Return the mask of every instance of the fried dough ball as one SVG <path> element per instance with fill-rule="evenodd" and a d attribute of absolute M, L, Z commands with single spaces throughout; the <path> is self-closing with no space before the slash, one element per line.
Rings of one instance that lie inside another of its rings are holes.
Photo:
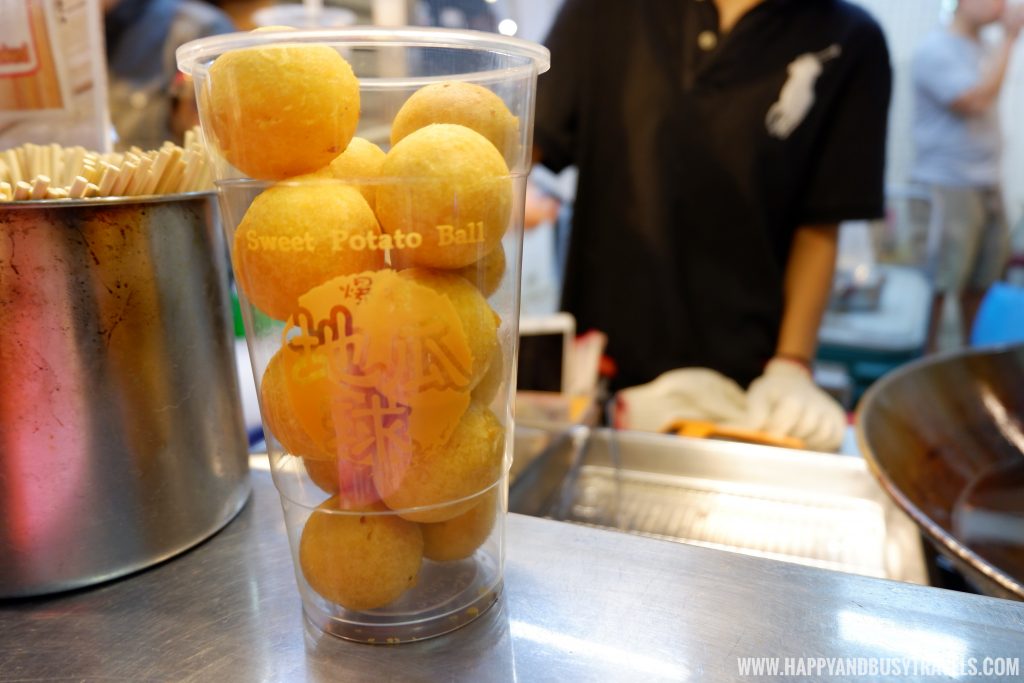
<path fill-rule="evenodd" d="M 336 458 L 336 454 L 323 439 L 314 439 L 305 428 L 290 395 L 289 381 L 284 354 L 287 350 L 277 352 L 270 360 L 264 372 L 260 386 L 260 395 L 264 421 L 272 434 L 281 444 L 286 452 L 309 460 L 332 461 Z M 329 409 L 327 402 L 329 398 L 325 392 L 322 398 L 323 410 Z"/>
<path fill-rule="evenodd" d="M 484 297 L 489 297 L 499 288 L 506 269 L 506 257 L 503 245 L 499 242 L 497 246 L 480 260 L 464 267 L 455 272 L 476 286 Z"/>
<path fill-rule="evenodd" d="M 282 44 L 259 46 L 228 51 L 218 57 L 210 68 L 206 92 L 199 100 L 211 141 L 229 162 L 251 178 L 278 180 L 314 172 L 326 166 L 345 149 L 355 132 L 360 112 L 359 84 L 350 66 L 334 48 L 321 45 Z"/>
<path fill-rule="evenodd" d="M 490 90 L 479 85 L 460 81 L 448 81 L 425 86 L 414 93 L 403 105 L 393 120 L 391 134 L 391 145 L 396 144 L 411 133 L 430 124 L 440 123 L 457 124 L 467 127 L 483 135 L 501 152 L 509 167 L 514 167 L 520 151 L 519 134 L 519 122 L 500 97 Z"/>
<path fill-rule="evenodd" d="M 303 457 L 303 464 L 307 474 L 316 486 L 322 490 L 333 495 L 337 495 L 340 489 L 336 460 L 323 460 Z"/>
<path fill-rule="evenodd" d="M 335 277 L 384 267 L 384 250 L 370 248 L 354 249 L 347 238 L 360 234 L 365 242 L 381 235 L 375 216 L 359 192 L 336 181 L 305 177 L 294 184 L 275 185 L 256 197 L 237 228 L 233 238 L 232 261 L 238 286 L 253 305 L 272 318 L 284 321 L 294 310 L 298 297 L 311 288 Z"/>
<path fill-rule="evenodd" d="M 288 326 L 301 327 L 306 331 L 331 329 L 329 341 L 304 361 L 309 368 L 321 367 L 330 380 L 333 411 L 331 424 L 325 428 L 315 404 L 299 414 L 307 430 L 324 438 L 337 438 L 339 454 L 351 453 L 351 460 L 362 463 L 368 449 L 395 448 L 405 453 L 410 446 L 398 442 L 405 437 L 425 447 L 447 442 L 469 404 L 473 365 L 473 358 L 462 322 L 450 298 L 389 269 L 335 278 L 310 290 L 299 298 L 300 319 L 290 318 Z M 296 388 L 300 400 L 307 400 L 309 389 Z M 298 377 L 309 378 L 309 371 Z"/>
<path fill-rule="evenodd" d="M 485 298 L 490 297 L 499 288 L 506 269 L 506 257 L 503 244 L 499 242 L 497 246 L 478 261 L 453 271 L 476 286 Z M 391 251 L 391 263 L 394 268 L 402 270 L 413 267 L 409 256 L 412 251 L 405 249 Z"/>
<path fill-rule="evenodd" d="M 494 349 L 487 371 L 473 390 L 471 394 L 472 400 L 483 405 L 490 405 L 498 393 L 504 380 L 505 358 L 502 348 L 499 343 Z"/>
<path fill-rule="evenodd" d="M 493 484 L 500 475 L 504 442 L 504 429 L 491 411 L 476 404 L 471 404 L 448 442 L 431 448 L 419 448 L 415 444 L 405 459 L 381 452 L 374 461 L 373 476 L 378 492 L 386 505 L 411 521 L 426 523 L 443 522 L 466 512 L 477 503 L 476 498 L 424 510 L 407 510 L 411 508 L 437 505 L 471 496 Z"/>
<path fill-rule="evenodd" d="M 328 167 L 329 173 L 335 178 L 343 180 L 364 180 L 376 178 L 380 175 L 380 169 L 386 154 L 378 146 L 361 137 L 354 137 L 344 152 L 333 160 Z M 375 209 L 376 185 L 367 183 L 355 185 L 363 195 L 371 209 Z"/>
<path fill-rule="evenodd" d="M 401 231 L 415 236 L 419 246 L 406 249 L 396 257 L 408 265 L 453 269 L 466 266 L 479 260 L 496 248 L 507 228 L 512 208 L 512 185 L 504 159 L 487 139 L 466 127 L 452 124 L 432 124 L 411 133 L 392 148 L 381 165 L 381 176 L 388 180 L 378 187 L 376 199 L 377 215 L 385 232 L 396 236 Z"/>
<path fill-rule="evenodd" d="M 424 543 L 423 555 L 428 559 L 440 562 L 460 560 L 469 557 L 489 537 L 497 515 L 497 488 L 492 488 L 488 493 L 484 494 L 472 508 L 458 516 L 443 522 L 421 525 Z"/>
<path fill-rule="evenodd" d="M 372 471 L 369 465 L 358 464 L 342 458 L 335 458 L 331 460 L 317 460 L 310 458 L 303 458 L 303 463 L 308 477 L 322 490 L 336 496 L 338 508 L 344 510 L 359 510 L 380 501 L 372 480 Z"/>
<path fill-rule="evenodd" d="M 423 540 L 419 526 L 391 514 L 359 514 L 355 512 L 337 513 L 337 499 L 331 498 L 315 510 L 306 523 L 300 540 L 299 561 L 303 575 L 312 589 L 327 600 L 351 610 L 368 610 L 387 605 L 416 583 L 422 560 Z M 386 508 L 380 504 L 367 507 L 367 513 L 386 513 Z"/>
<path fill-rule="evenodd" d="M 463 278 L 455 274 L 419 268 L 414 268 L 399 272 L 400 276 L 427 287 L 447 297 L 454 307 L 463 327 L 472 357 L 472 366 L 470 386 L 475 387 L 485 374 L 498 343 L 497 334 L 500 319 L 477 289 Z"/>

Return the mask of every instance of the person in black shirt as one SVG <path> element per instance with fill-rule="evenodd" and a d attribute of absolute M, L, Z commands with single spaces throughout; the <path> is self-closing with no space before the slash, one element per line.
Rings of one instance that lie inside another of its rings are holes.
<path fill-rule="evenodd" d="M 563 293 L 563 308 L 576 316 L 580 329 L 597 328 L 608 334 L 608 350 L 619 369 L 613 389 L 642 384 L 674 368 L 708 367 L 747 388 L 748 426 L 803 438 L 811 448 L 837 448 L 846 422 L 842 409 L 814 384 L 809 371 L 821 318 L 831 290 L 839 221 L 882 216 L 884 148 L 891 76 L 886 44 L 879 26 L 862 10 L 842 0 L 566 0 L 547 40 L 553 68 L 538 81 L 534 155 L 554 172 L 575 163 L 579 178 Z"/>

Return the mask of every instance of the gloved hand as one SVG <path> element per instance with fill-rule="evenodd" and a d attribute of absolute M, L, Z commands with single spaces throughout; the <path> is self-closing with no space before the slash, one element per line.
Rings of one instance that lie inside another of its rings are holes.
<path fill-rule="evenodd" d="M 660 431 L 672 421 L 678 419 L 705 420 L 723 424 L 735 424 L 741 422 L 746 415 L 746 398 L 742 389 L 737 383 L 715 371 L 705 368 L 682 368 L 666 372 L 651 382 L 618 392 L 615 425 L 621 428 L 648 431 Z"/>
<path fill-rule="evenodd" d="M 811 372 L 797 362 L 776 358 L 768 363 L 763 374 L 750 385 L 747 393 L 748 427 L 781 436 L 792 436 L 802 439 L 808 449 L 833 452 L 841 445 L 847 421 L 845 412 L 838 402 L 814 384 Z"/>

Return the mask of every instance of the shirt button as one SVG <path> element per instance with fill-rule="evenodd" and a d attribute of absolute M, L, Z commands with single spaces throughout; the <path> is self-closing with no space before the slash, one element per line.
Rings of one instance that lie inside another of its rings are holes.
<path fill-rule="evenodd" d="M 703 50 L 708 51 L 712 50 L 716 47 L 718 40 L 717 35 L 712 31 L 707 30 L 700 32 L 697 38 L 698 46 Z"/>

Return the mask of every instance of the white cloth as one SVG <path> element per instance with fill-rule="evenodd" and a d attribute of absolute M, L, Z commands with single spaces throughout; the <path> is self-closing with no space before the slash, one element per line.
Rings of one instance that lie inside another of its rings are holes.
<path fill-rule="evenodd" d="M 747 423 L 750 428 L 781 436 L 790 436 L 802 439 L 808 449 L 833 452 L 841 445 L 847 421 L 845 412 L 838 402 L 814 384 L 813 377 L 808 370 L 797 363 L 780 359 L 773 359 L 766 367 L 764 373 L 751 384 L 747 394 Z"/>
<path fill-rule="evenodd" d="M 705 368 L 682 368 L 666 372 L 651 382 L 620 391 L 617 398 L 616 425 L 621 428 L 648 431 L 661 431 L 674 420 L 683 419 L 711 421 L 720 424 L 741 424 L 747 413 L 746 398 L 742 389 L 737 383 L 715 371 Z"/>

